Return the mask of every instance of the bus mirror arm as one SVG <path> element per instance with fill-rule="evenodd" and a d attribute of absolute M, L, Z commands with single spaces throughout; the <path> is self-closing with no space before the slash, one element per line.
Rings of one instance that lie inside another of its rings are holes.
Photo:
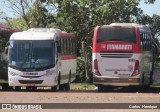
<path fill-rule="evenodd" d="M 10 46 L 10 43 L 8 41 L 6 44 L 6 47 Z"/>
<path fill-rule="evenodd" d="M 56 59 L 56 65 L 58 63 L 58 59 Z"/>
<path fill-rule="evenodd" d="M 60 53 L 61 51 L 60 46 L 57 46 L 57 52 Z"/>

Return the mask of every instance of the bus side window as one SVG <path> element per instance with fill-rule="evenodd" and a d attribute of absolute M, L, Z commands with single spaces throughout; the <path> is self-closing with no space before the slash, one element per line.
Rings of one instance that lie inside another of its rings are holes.
<path fill-rule="evenodd" d="M 141 47 L 143 51 L 144 49 L 144 44 L 143 40 L 144 42 L 143 33 L 141 33 L 140 35 L 141 43 Z"/>
<path fill-rule="evenodd" d="M 73 41 L 73 54 L 76 54 L 76 42 L 74 38 Z"/>
<path fill-rule="evenodd" d="M 66 39 L 67 43 L 67 55 L 71 54 L 70 53 L 70 42 L 68 38 Z"/>
<path fill-rule="evenodd" d="M 146 32 L 146 51 L 148 51 L 148 34 Z"/>
<path fill-rule="evenodd" d="M 58 43 L 58 41 L 56 42 L 57 44 L 57 51 L 61 56 L 61 39 Z"/>
<path fill-rule="evenodd" d="M 152 48 L 152 35 L 150 33 L 150 51 Z"/>
<path fill-rule="evenodd" d="M 146 51 L 146 34 L 144 32 L 144 51 Z"/>

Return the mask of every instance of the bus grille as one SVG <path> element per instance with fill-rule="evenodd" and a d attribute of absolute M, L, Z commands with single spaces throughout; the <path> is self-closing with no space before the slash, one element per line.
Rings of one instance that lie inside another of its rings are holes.
<path fill-rule="evenodd" d="M 44 81 L 42 80 L 20 80 L 18 81 L 22 84 L 40 84 Z"/>
<path fill-rule="evenodd" d="M 20 77 L 27 78 L 38 78 L 43 76 L 22 76 Z"/>
<path fill-rule="evenodd" d="M 121 54 L 117 53 L 116 54 L 112 53 L 113 54 L 105 53 L 100 53 L 101 58 L 102 57 L 111 58 L 131 58 L 132 56 L 132 54 L 125 53 Z"/>

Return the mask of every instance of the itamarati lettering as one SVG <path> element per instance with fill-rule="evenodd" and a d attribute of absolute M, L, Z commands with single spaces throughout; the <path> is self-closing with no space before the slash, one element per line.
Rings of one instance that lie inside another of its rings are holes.
<path fill-rule="evenodd" d="M 132 45 L 124 44 L 108 44 L 107 47 L 108 50 L 132 50 Z"/>

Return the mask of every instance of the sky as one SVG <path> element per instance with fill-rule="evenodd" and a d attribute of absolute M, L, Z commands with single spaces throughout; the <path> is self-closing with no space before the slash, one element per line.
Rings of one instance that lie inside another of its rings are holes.
<path fill-rule="evenodd" d="M 147 14 L 151 16 L 154 14 L 160 15 L 160 0 L 156 0 L 154 4 L 145 4 L 144 1 L 141 1 L 139 7 L 143 10 L 145 14 Z"/>
<path fill-rule="evenodd" d="M 146 4 L 145 5 L 144 0 L 143 0 L 139 3 L 141 4 L 137 7 L 140 7 L 143 11 L 144 13 L 149 15 L 152 16 L 154 14 L 160 15 L 160 0 L 155 0 L 157 1 L 153 4 Z M 8 9 L 4 8 L 4 6 L 3 2 L 0 2 L 0 10 L 4 10 L 4 12 L 8 15 L 6 16 L 15 17 L 13 14 L 14 13 L 12 13 L 6 10 Z"/>

